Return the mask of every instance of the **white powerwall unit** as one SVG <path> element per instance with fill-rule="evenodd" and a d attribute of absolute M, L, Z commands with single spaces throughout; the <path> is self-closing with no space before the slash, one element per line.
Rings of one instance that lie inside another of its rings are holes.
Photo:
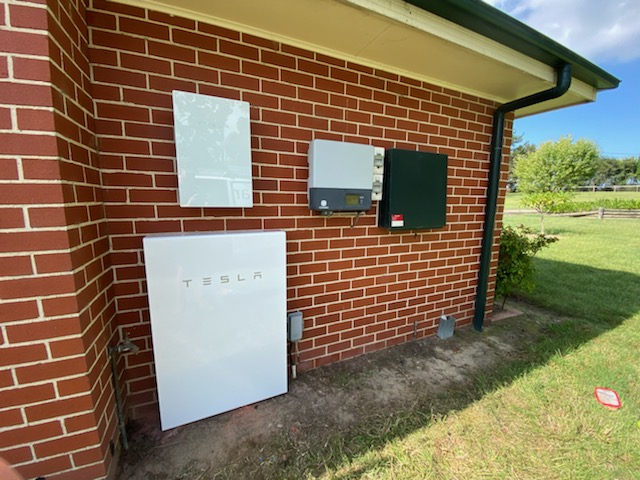
<path fill-rule="evenodd" d="M 153 344 L 162 430 L 169 429 L 282 394 L 287 392 L 286 335 L 286 236 L 281 230 L 231 233 L 208 233 L 148 236 L 143 239 Z"/>
<path fill-rule="evenodd" d="M 178 91 L 173 91 L 174 132 L 176 145 L 179 202 L 182 207 L 253 207 L 250 131 L 250 106 L 248 102 Z"/>

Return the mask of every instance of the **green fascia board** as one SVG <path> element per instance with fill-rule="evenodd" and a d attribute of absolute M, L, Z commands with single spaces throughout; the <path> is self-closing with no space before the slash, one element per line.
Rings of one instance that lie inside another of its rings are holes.
<path fill-rule="evenodd" d="M 611 74 L 562 45 L 505 13 L 480 0 L 405 0 L 410 4 L 448 20 L 470 30 L 493 40 L 554 68 L 563 63 L 571 64 L 574 77 L 599 90 L 613 89 L 618 87 L 620 80 Z"/>

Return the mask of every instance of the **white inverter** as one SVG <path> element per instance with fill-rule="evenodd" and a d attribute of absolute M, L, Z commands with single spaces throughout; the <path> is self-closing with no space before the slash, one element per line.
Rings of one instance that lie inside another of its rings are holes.
<path fill-rule="evenodd" d="M 231 233 L 205 233 L 149 236 L 143 239 L 153 344 L 162 430 L 169 429 L 285 393 L 287 389 L 286 340 L 286 239 L 283 231 L 256 231 Z"/>

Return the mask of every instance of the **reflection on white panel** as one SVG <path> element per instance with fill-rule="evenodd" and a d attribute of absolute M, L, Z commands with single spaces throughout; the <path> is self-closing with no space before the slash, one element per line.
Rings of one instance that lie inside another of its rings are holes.
<path fill-rule="evenodd" d="M 150 236 L 143 239 L 151 319 L 152 334 L 162 429 L 165 430 L 285 393 L 287 389 L 286 344 L 286 285 L 285 232 L 252 232 Z"/>
<path fill-rule="evenodd" d="M 180 205 L 186 207 L 253 207 L 251 159 L 249 103 L 240 101 L 184 92 L 173 91 L 174 120 Z"/>

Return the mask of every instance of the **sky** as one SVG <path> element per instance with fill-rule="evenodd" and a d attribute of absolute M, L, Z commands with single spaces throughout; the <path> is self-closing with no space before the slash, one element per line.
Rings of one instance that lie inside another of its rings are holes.
<path fill-rule="evenodd" d="M 489 3 L 572 50 L 622 81 L 617 89 L 598 92 L 596 102 L 517 119 L 514 126 L 515 134 L 523 136 L 523 140 L 537 145 L 570 134 L 574 139 L 585 138 L 595 141 L 600 148 L 602 155 L 620 158 L 640 155 L 640 0 L 484 0 Z"/>

